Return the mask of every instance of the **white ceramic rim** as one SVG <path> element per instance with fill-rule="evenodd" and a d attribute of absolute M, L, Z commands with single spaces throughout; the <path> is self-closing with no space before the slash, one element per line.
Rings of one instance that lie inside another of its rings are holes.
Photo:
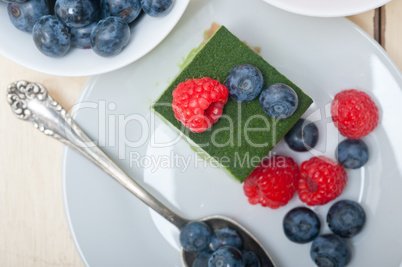
<path fill-rule="evenodd" d="M 320 17 L 338 17 L 349 16 L 358 14 L 366 12 L 374 9 L 386 4 L 392 0 L 370 0 L 370 2 L 356 5 L 347 0 L 344 6 L 342 3 L 337 2 L 337 6 L 332 6 L 328 7 L 327 1 L 323 0 L 296 1 L 298 2 L 292 4 L 293 0 L 262 0 L 276 7 L 293 13 L 307 16 Z M 312 3 L 307 3 L 310 1 Z"/>

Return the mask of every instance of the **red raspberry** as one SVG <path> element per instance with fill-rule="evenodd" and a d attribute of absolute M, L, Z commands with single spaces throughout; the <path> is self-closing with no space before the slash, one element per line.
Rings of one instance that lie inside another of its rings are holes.
<path fill-rule="evenodd" d="M 352 139 L 358 139 L 369 134 L 378 125 L 379 117 L 378 108 L 372 100 L 366 93 L 352 89 L 350 90 L 346 90 L 341 92 L 336 95 L 331 105 L 331 109 L 332 119 L 342 135 Z"/>
<path fill-rule="evenodd" d="M 296 191 L 299 172 L 298 166 L 292 158 L 283 156 L 276 155 L 268 159 L 264 159 L 260 164 L 249 176 L 244 182 L 243 188 L 245 194 L 248 198 L 249 203 L 254 205 L 259 203 L 263 206 L 267 206 L 274 209 L 278 208 L 287 204 L 289 200 L 293 197 L 295 191 Z"/>
<path fill-rule="evenodd" d="M 340 195 L 345 187 L 347 180 L 347 175 L 343 167 L 339 165 L 335 162 L 323 156 L 318 157 L 313 157 L 309 160 L 302 163 L 300 169 L 300 178 L 298 184 L 298 192 L 300 200 L 310 206 L 319 205 L 323 205 L 334 199 Z"/>
<path fill-rule="evenodd" d="M 216 80 L 206 77 L 200 79 L 189 79 L 186 81 L 179 84 L 173 91 L 173 101 L 172 105 L 175 117 L 193 132 L 198 133 L 202 132 L 211 127 L 213 123 L 217 122 L 219 118 L 222 114 L 223 108 L 227 101 L 229 93 L 227 88 Z"/>

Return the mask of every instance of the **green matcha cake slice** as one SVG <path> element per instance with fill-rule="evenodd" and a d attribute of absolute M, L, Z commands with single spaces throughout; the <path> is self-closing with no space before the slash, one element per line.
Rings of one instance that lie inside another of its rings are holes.
<path fill-rule="evenodd" d="M 297 121 L 313 102 L 310 97 L 245 44 L 222 25 L 216 32 L 191 58 L 185 65 L 181 72 L 160 97 L 153 106 L 154 111 L 175 128 L 186 136 L 187 140 L 195 150 L 202 153 L 220 164 L 239 182 L 243 182 L 269 152 Z M 283 83 L 294 89 L 297 94 L 299 102 L 297 109 L 291 116 L 285 119 L 275 119 L 266 115 L 261 108 L 258 97 L 250 102 L 241 103 L 229 98 L 224 107 L 222 116 L 211 128 L 201 133 L 193 133 L 183 126 L 175 117 L 172 108 L 173 97 L 172 93 L 178 84 L 189 79 L 207 77 L 218 80 L 224 84 L 227 76 L 231 69 L 238 64 L 250 64 L 256 67 L 261 71 L 264 81 L 263 89 L 274 83 Z"/>

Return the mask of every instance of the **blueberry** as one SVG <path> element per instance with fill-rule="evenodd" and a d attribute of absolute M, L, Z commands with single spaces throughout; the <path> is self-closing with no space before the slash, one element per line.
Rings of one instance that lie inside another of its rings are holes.
<path fill-rule="evenodd" d="M 47 15 L 40 18 L 34 26 L 33 29 L 32 34 L 34 42 L 38 49 L 44 54 L 51 57 L 60 57 L 66 54 L 69 49 L 71 44 L 71 40 L 69 32 L 69 28 L 63 24 L 54 16 L 50 15 Z"/>
<path fill-rule="evenodd" d="M 90 24 L 95 20 L 96 16 L 96 11 L 94 3 L 90 0 L 57 0 L 54 7 L 54 11 L 57 18 L 69 27 L 83 27 Z"/>
<path fill-rule="evenodd" d="M 180 242 L 184 250 L 188 252 L 198 252 L 202 251 L 208 247 L 210 243 L 212 235 L 212 232 L 210 228 L 206 223 L 202 222 L 190 222 L 185 225 L 181 230 L 180 235 Z"/>
<path fill-rule="evenodd" d="M 113 56 L 119 54 L 123 48 L 128 42 L 130 38 L 130 29 L 127 23 L 123 19 L 116 17 L 111 16 L 99 21 L 97 25 L 93 29 L 90 38 L 92 50 L 99 55 L 106 57 Z"/>
<path fill-rule="evenodd" d="M 140 0 L 142 8 L 146 14 L 150 16 L 157 17 L 163 16 L 170 12 L 173 6 L 173 0 Z"/>
<path fill-rule="evenodd" d="M 281 83 L 277 83 L 270 86 L 262 91 L 259 98 L 262 109 L 267 115 L 276 119 L 278 118 L 282 119 L 290 116 L 294 113 L 297 108 L 298 104 L 298 97 L 296 93 L 292 88 L 287 85 Z"/>
<path fill-rule="evenodd" d="M 363 140 L 357 139 L 346 139 L 339 144 L 336 151 L 336 157 L 338 161 L 343 167 L 352 169 L 356 169 L 361 167 L 366 164 L 369 158 L 369 151 L 367 146 Z"/>
<path fill-rule="evenodd" d="M 327 217 L 327 223 L 332 232 L 342 237 L 349 238 L 354 236 L 359 233 L 362 229 L 364 225 L 366 220 L 366 216 L 364 211 L 360 204 L 354 201 L 348 200 L 341 200 L 332 205 L 328 212 Z"/>
<path fill-rule="evenodd" d="M 117 16 L 121 18 L 127 22 L 127 23 L 131 23 L 133 21 L 137 18 L 141 11 L 141 5 L 140 0 L 100 0 L 101 10 L 101 15 L 104 19 L 105 18 L 109 16 Z"/>
<path fill-rule="evenodd" d="M 221 246 L 226 245 L 232 246 L 238 248 L 239 250 L 242 246 L 242 241 L 240 237 L 236 231 L 227 227 L 215 231 L 212 237 L 211 242 L 212 249 L 216 250 L 217 249 Z"/>
<path fill-rule="evenodd" d="M 314 123 L 304 119 L 299 119 L 296 123 L 291 129 L 285 136 L 285 141 L 290 148 L 295 151 L 302 152 L 307 151 L 312 148 L 317 144 L 319 135 L 318 128 Z"/>
<path fill-rule="evenodd" d="M 283 227 L 285 234 L 289 240 L 298 243 L 307 243 L 315 239 L 319 235 L 321 224 L 316 214 L 311 210 L 307 208 L 303 207 L 298 207 L 289 211 L 285 216 L 283 220 Z"/>
<path fill-rule="evenodd" d="M 243 262 L 245 267 L 260 267 L 261 265 L 259 259 L 255 253 L 251 251 L 242 251 L 243 258 Z"/>
<path fill-rule="evenodd" d="M 20 30 L 28 32 L 32 32 L 33 27 L 35 24 L 42 16 L 50 14 L 48 6 L 45 0 L 29 0 L 31 1 L 20 3 L 16 2 L 7 4 L 7 8 L 8 14 L 13 25 Z"/>
<path fill-rule="evenodd" d="M 259 69 L 249 64 L 240 64 L 231 69 L 226 79 L 226 87 L 228 88 L 230 97 L 235 100 L 241 102 L 247 102 L 252 100 L 256 98 L 261 92 L 263 85 L 263 77 Z"/>
<path fill-rule="evenodd" d="M 229 246 L 222 246 L 212 254 L 208 262 L 208 267 L 244 267 L 243 263 L 242 254 L 237 248 Z"/>
<path fill-rule="evenodd" d="M 199 253 L 194 261 L 192 265 L 192 267 L 204 267 L 208 266 L 208 262 L 213 252 L 212 250 L 208 250 L 208 249 Z"/>
<path fill-rule="evenodd" d="M 90 40 L 90 36 L 93 29 L 97 24 L 98 23 L 94 22 L 86 26 L 77 28 L 76 27 L 72 27 L 70 28 L 71 40 L 71 45 L 74 47 L 85 49 L 91 48 Z"/>
<path fill-rule="evenodd" d="M 318 237 L 313 241 L 310 252 L 310 256 L 317 265 L 321 267 L 341 267 L 345 266 L 350 262 L 351 256 L 351 251 L 346 241 L 340 237 L 334 234 L 326 234 Z"/>

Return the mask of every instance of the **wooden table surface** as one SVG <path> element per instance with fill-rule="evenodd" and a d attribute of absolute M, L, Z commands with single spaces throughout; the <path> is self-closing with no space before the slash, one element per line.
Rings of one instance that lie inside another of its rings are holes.
<path fill-rule="evenodd" d="M 62 145 L 34 129 L 32 125 L 14 118 L 8 105 L 5 97 L 7 85 L 11 82 L 22 79 L 42 83 L 48 88 L 52 96 L 68 110 L 76 101 L 87 78 L 75 78 L 57 77 L 36 72 L 18 65 L 0 55 L 0 204 L 0 266 L 15 267 L 28 266 L 32 267 L 61 266 L 84 266 L 72 240 L 67 223 L 66 216 L 63 204 L 61 179 Z M 400 15 L 402 11 L 402 1 L 395 0 L 378 9 L 348 18 L 357 24 L 379 42 L 398 66 L 402 69 L 402 19 Z"/>

